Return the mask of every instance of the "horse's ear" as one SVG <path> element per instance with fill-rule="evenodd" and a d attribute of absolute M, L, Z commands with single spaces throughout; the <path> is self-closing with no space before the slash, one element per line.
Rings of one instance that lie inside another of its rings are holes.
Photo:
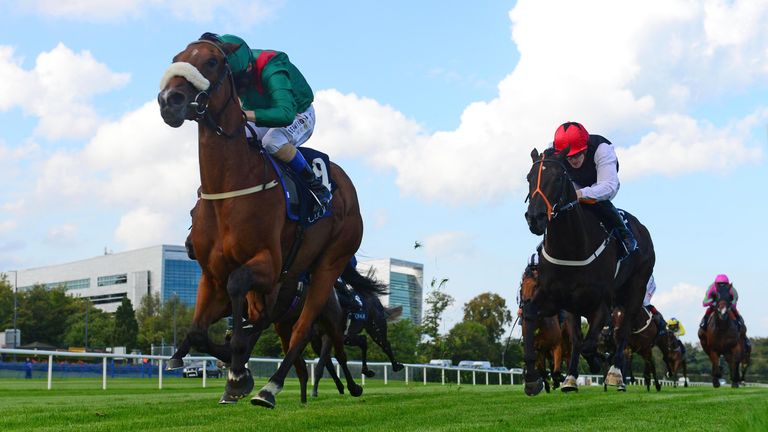
<path fill-rule="evenodd" d="M 223 51 L 228 55 L 232 54 L 233 53 L 239 48 L 240 48 L 241 44 L 229 43 L 225 43 L 221 45 Z"/>
<path fill-rule="evenodd" d="M 540 156 L 538 150 L 535 148 L 533 148 L 533 149 L 530 155 L 531 155 L 532 161 L 534 161 L 534 162 L 538 160 Z"/>

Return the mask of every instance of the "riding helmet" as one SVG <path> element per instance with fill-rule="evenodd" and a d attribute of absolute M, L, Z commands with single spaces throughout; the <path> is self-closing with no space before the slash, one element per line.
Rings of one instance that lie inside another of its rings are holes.
<path fill-rule="evenodd" d="M 717 283 L 730 283 L 728 276 L 724 274 L 718 274 L 716 277 L 714 282 Z"/>
<path fill-rule="evenodd" d="M 234 75 L 246 71 L 248 67 L 254 60 L 253 53 L 245 41 L 241 38 L 234 35 L 227 34 L 220 36 L 221 43 L 229 43 L 239 45 L 239 47 L 232 53 L 227 56 L 227 60 Z"/>
<path fill-rule="evenodd" d="M 554 147 L 556 152 L 559 153 L 563 151 L 566 147 L 571 146 L 567 156 L 572 156 L 585 150 L 587 146 L 587 142 L 589 138 L 589 134 L 582 124 L 575 122 L 566 122 L 559 126 L 555 133 L 554 140 Z"/>

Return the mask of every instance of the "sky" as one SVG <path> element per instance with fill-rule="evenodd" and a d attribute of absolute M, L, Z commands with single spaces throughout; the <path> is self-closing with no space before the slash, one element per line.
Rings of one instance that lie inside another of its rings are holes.
<path fill-rule="evenodd" d="M 353 178 L 361 203 L 365 229 L 359 260 L 390 257 L 424 263 L 426 290 L 431 279 L 449 278 L 446 290 L 456 300 L 445 316 L 443 333 L 462 320 L 463 304 L 484 291 L 498 293 L 514 311 L 521 272 L 541 238 L 531 234 L 523 217 L 531 150 L 549 147 L 558 124 L 574 120 L 614 142 L 620 162 L 621 189 L 613 203 L 635 214 L 651 231 L 657 256 L 654 303 L 667 318 L 678 317 L 689 330 L 683 340 L 694 343 L 705 290 L 719 272 L 728 274 L 740 294 L 739 308 L 753 336 L 768 337 L 765 219 L 768 207 L 763 190 L 768 184 L 768 26 L 768 3 L 763 0 L 649 0 L 644 2 L 604 0 L 426 1 L 156 0 L 0 1 L 0 263 L 0 271 L 50 265 L 159 244 L 184 244 L 199 181 L 195 123 L 174 130 L 162 122 L 156 100 L 160 78 L 174 55 L 205 31 L 238 34 L 256 48 L 284 50 L 302 71 L 315 91 L 316 130 L 307 145 L 328 153 Z"/>

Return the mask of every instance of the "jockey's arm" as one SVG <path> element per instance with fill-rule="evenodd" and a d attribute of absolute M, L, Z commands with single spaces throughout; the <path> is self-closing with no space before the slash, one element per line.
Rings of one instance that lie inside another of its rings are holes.
<path fill-rule="evenodd" d="M 731 294 L 733 299 L 732 301 L 732 305 L 736 306 L 738 302 L 738 293 L 736 289 L 734 288 L 732 284 L 730 286 Z"/>
<path fill-rule="evenodd" d="M 678 323 L 678 330 L 676 333 L 677 336 L 684 336 L 685 334 L 685 329 L 682 323 Z"/>
<path fill-rule="evenodd" d="M 598 146 L 594 155 L 597 174 L 597 180 L 595 184 L 578 190 L 579 198 L 588 199 L 593 199 L 597 201 L 612 200 L 618 192 L 620 185 L 617 170 L 617 157 L 612 145 L 604 143 Z"/>
<path fill-rule="evenodd" d="M 270 102 L 270 106 L 266 108 L 256 108 L 252 111 L 246 111 L 246 115 L 250 121 L 254 121 L 258 126 L 275 127 L 285 127 L 290 125 L 294 121 L 297 114 L 297 105 L 294 97 L 291 83 L 287 73 L 278 72 L 268 76 L 264 84 L 264 91 Z"/>

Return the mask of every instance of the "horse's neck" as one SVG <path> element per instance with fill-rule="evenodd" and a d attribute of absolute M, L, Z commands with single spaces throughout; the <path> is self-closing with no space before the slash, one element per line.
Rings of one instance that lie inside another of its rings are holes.
<path fill-rule="evenodd" d="M 266 161 L 258 161 L 262 158 L 254 158 L 255 153 L 248 145 L 243 131 L 232 138 L 219 135 L 205 124 L 200 124 L 198 133 L 199 161 L 202 190 L 206 193 L 222 193 L 251 187 L 264 180 Z"/>
<path fill-rule="evenodd" d="M 593 253 L 604 237 L 596 218 L 588 216 L 580 207 L 576 207 L 551 220 L 547 228 L 547 235 L 545 241 L 545 247 L 549 254 L 562 259 L 584 259 L 587 254 Z"/>

